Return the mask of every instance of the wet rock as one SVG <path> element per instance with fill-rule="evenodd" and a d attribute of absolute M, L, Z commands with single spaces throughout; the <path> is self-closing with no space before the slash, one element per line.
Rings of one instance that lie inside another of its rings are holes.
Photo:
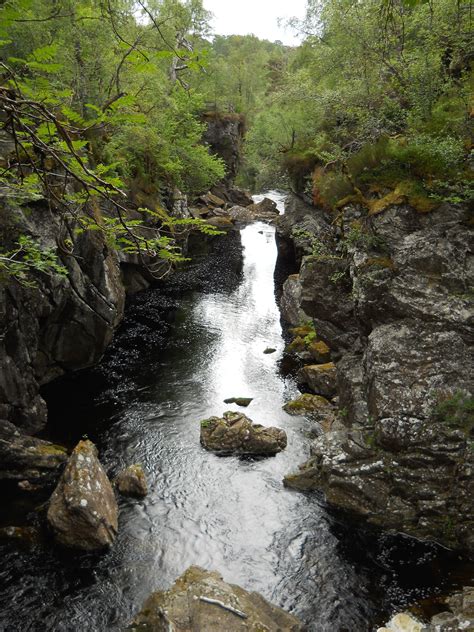
<path fill-rule="evenodd" d="M 218 573 L 192 566 L 182 575 L 168 591 L 159 591 L 150 596 L 128 630 L 132 631 L 147 630 L 151 632 L 164 632 L 171 630 L 178 632 L 190 632 L 197 631 L 216 632 L 267 631 L 298 632 L 303 630 L 303 626 L 296 618 L 271 604 L 257 593 L 247 591 L 236 585 L 227 584 Z"/>
<path fill-rule="evenodd" d="M 205 206 L 212 207 L 225 207 L 226 201 L 220 197 L 210 192 L 206 193 L 208 194 L 203 195 L 199 198 L 199 202 L 203 203 Z"/>
<path fill-rule="evenodd" d="M 99 550 L 111 545 L 117 533 L 118 523 L 118 507 L 111 484 L 97 457 L 98 452 L 93 443 L 87 440 L 78 443 L 50 500 L 47 519 L 57 541 L 64 546 L 89 551 Z"/>
<path fill-rule="evenodd" d="M 146 496 L 148 492 L 147 481 L 144 471 L 141 465 L 138 464 L 134 464 L 129 466 L 118 474 L 115 480 L 115 484 L 120 494 L 131 497 L 138 498 L 142 498 Z"/>
<path fill-rule="evenodd" d="M 306 365 L 298 372 L 298 381 L 302 384 L 306 384 L 313 393 L 324 397 L 330 399 L 336 395 L 337 389 L 337 372 L 335 364 L 331 362 L 326 364 Z"/>
<path fill-rule="evenodd" d="M 0 420 L 0 480 L 18 480 L 20 484 L 27 484 L 34 488 L 50 485 L 58 478 L 62 467 L 68 459 L 66 448 L 40 439 L 23 434 L 16 426 L 5 420 Z"/>
<path fill-rule="evenodd" d="M 387 625 L 388 627 L 379 628 L 377 632 L 424 632 L 425 630 L 423 623 L 416 619 L 409 613 L 400 613 L 391 618 L 391 619 Z"/>
<path fill-rule="evenodd" d="M 327 344 L 322 341 L 312 341 L 308 346 L 308 351 L 312 359 L 316 362 L 322 364 L 328 363 L 331 357 L 331 353 L 330 349 Z"/>
<path fill-rule="evenodd" d="M 405 612 L 394 615 L 386 625 L 386 627 L 379 628 L 377 632 L 403 632 L 407 631 L 420 632 L 457 632 L 463 630 L 474 630 L 474 588 L 465 586 L 462 590 L 452 595 L 445 600 L 445 604 L 446 610 L 433 616 L 429 623 L 420 623 L 412 614 Z"/>
<path fill-rule="evenodd" d="M 233 403 L 239 406 L 246 407 L 250 405 L 250 404 L 253 400 L 253 398 L 236 397 L 232 397 L 224 400 L 224 403 L 228 404 L 232 404 Z"/>
<path fill-rule="evenodd" d="M 42 540 L 40 532 L 34 527 L 30 527 L 24 526 L 20 527 L 14 526 L 9 526 L 0 528 L 0 540 L 5 540 L 19 543 L 28 546 L 34 546 L 40 544 Z"/>
<path fill-rule="evenodd" d="M 328 400 L 322 396 L 309 394 L 305 393 L 293 400 L 285 404 L 283 408 L 289 415 L 309 415 L 318 418 L 322 418 L 331 413 L 332 407 Z"/>
<path fill-rule="evenodd" d="M 274 348 L 268 347 L 262 352 L 265 354 L 272 354 L 276 352 L 276 349 Z"/>
<path fill-rule="evenodd" d="M 201 421 L 201 432 L 200 436 L 201 444 L 207 449 L 214 452 L 224 454 L 259 455 L 273 455 L 283 450 L 287 444 L 286 434 L 283 430 L 273 427 L 266 427 L 254 423 L 247 417 L 241 413 L 225 412 L 222 418 L 214 417 Z"/>
<path fill-rule="evenodd" d="M 237 187 L 233 187 L 228 190 L 228 195 L 230 202 L 237 205 L 245 207 L 253 204 L 253 200 L 249 192 L 244 190 Z"/>
<path fill-rule="evenodd" d="M 279 214 L 277 207 L 275 202 L 265 197 L 260 203 L 253 203 L 247 206 L 232 206 L 228 211 L 229 216 L 234 220 L 240 223 L 247 223 L 257 221 L 273 221 Z"/>

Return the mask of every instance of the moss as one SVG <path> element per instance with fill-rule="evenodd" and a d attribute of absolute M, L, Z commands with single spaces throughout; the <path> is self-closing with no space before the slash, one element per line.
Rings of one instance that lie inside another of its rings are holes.
<path fill-rule="evenodd" d="M 286 351 L 290 353 L 295 352 L 299 352 L 304 351 L 305 347 L 305 343 L 303 338 L 299 336 L 298 336 L 286 347 Z"/>
<path fill-rule="evenodd" d="M 363 268 L 372 266 L 390 269 L 392 270 L 397 269 L 392 259 L 388 257 L 374 257 L 368 259 L 364 262 L 362 266 Z"/>
<path fill-rule="evenodd" d="M 426 193 L 419 183 L 409 180 L 405 180 L 398 183 L 396 187 L 382 198 L 368 201 L 369 216 L 375 215 L 380 213 L 392 206 L 408 204 L 419 213 L 426 213 L 431 211 L 438 207 L 439 203 L 428 197 Z"/>
<path fill-rule="evenodd" d="M 45 455 L 43 456 L 51 455 L 55 456 L 62 455 L 67 455 L 67 451 L 65 447 L 59 445 L 46 443 L 45 444 L 41 444 L 34 447 L 34 452 L 40 455 Z"/>
<path fill-rule="evenodd" d="M 327 399 L 321 396 L 309 394 L 302 394 L 301 396 L 285 404 L 282 409 L 291 414 L 296 414 L 315 411 L 319 409 L 324 408 L 330 405 Z"/>
<path fill-rule="evenodd" d="M 454 393 L 443 393 L 438 396 L 438 400 L 433 412 L 435 420 L 441 423 L 445 424 L 454 429 L 460 429 L 468 435 L 474 433 L 474 398 L 463 391 L 458 391 Z"/>
<path fill-rule="evenodd" d="M 314 328 L 312 324 L 307 324 L 292 328 L 289 329 L 290 334 L 294 336 L 294 337 L 298 337 L 303 338 L 312 332 L 314 332 Z"/>

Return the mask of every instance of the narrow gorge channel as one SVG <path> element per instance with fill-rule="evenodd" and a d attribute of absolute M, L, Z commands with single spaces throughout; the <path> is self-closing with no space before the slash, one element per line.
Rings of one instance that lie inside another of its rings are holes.
<path fill-rule="evenodd" d="M 51 387 L 47 398 L 52 411 L 52 426 L 47 431 L 72 444 L 85 433 L 98 445 L 103 466 L 112 473 L 131 463 L 142 463 L 148 475 L 150 494 L 142 501 L 121 500 L 119 533 L 115 547 L 103 556 L 67 553 L 41 546 L 25 552 L 2 544 L 0 629 L 10 632 L 50 630 L 86 632 L 123 630 L 151 591 L 167 587 L 192 563 L 221 572 L 225 580 L 261 593 L 266 598 L 299 616 L 313 632 L 374 630 L 389 612 L 456 583 L 455 556 L 433 545 L 368 530 L 329 513 L 321 496 L 284 489 L 281 479 L 308 456 L 309 436 L 316 431 L 313 423 L 302 417 L 289 417 L 281 405 L 299 393 L 294 379 L 281 371 L 285 345 L 273 280 L 277 252 L 274 227 L 258 221 L 240 230 L 244 265 L 238 281 L 204 291 L 148 290 L 136 300 L 151 302 L 166 322 L 156 322 L 156 337 L 142 338 L 143 323 L 133 321 L 140 309 L 129 311 L 123 330 L 100 366 Z M 288 433 L 288 448 L 276 457 L 252 460 L 216 456 L 202 449 L 199 442 L 199 420 L 239 407 L 222 402 L 229 397 L 253 397 L 246 412 L 255 422 L 281 427 Z M 283 195 L 272 192 L 271 196 L 283 211 Z M 148 308 L 147 332 L 154 329 Z M 226 272 L 216 267 L 213 274 L 225 278 Z M 166 336 L 159 333 L 159 327 L 169 330 Z M 267 346 L 277 350 L 264 355 Z M 66 425 L 71 436 L 63 437 Z"/>

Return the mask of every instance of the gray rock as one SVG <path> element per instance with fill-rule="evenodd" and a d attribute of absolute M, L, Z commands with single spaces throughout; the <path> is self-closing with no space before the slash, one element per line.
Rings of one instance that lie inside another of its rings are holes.
<path fill-rule="evenodd" d="M 254 423 L 242 413 L 226 412 L 222 418 L 214 417 L 201 421 L 201 431 L 200 436 L 201 444 L 208 450 L 223 454 L 260 455 L 273 455 L 285 449 L 287 442 L 286 434 L 283 430 L 273 427 L 266 427 Z"/>
<path fill-rule="evenodd" d="M 88 551 L 100 550 L 111 545 L 116 537 L 118 525 L 118 507 L 111 484 L 97 457 L 97 450 L 93 443 L 87 440 L 78 443 L 51 498 L 47 514 L 48 522 L 57 541 L 63 546 Z"/>
<path fill-rule="evenodd" d="M 144 471 L 141 465 L 137 464 L 134 464 L 129 466 L 119 473 L 114 482 L 120 494 L 131 497 L 138 498 L 142 498 L 146 496 L 148 492 L 147 481 Z"/>
<path fill-rule="evenodd" d="M 262 596 L 254 592 L 249 592 L 235 585 L 225 583 L 218 573 L 192 566 L 182 575 L 168 591 L 159 591 L 150 596 L 128 630 L 132 631 L 147 630 L 151 632 L 166 632 L 170 630 L 177 632 L 192 632 L 196 630 L 204 632 L 234 632 L 253 631 L 298 632 L 303 630 L 303 626 L 296 618 L 266 601 Z"/>
<path fill-rule="evenodd" d="M 407 205 L 393 206 L 376 215 L 367 215 L 367 209 L 350 205 L 340 210 L 344 231 L 335 225 L 329 238 L 319 210 L 314 208 L 314 236 L 324 247 L 317 255 L 303 257 L 297 288 L 291 291 L 292 303 L 285 311 L 294 315 L 299 307 L 312 317 L 316 334 L 330 346 L 337 368 L 338 417 L 311 446 L 312 458 L 295 473 L 285 478 L 285 484 L 304 489 L 323 489 L 330 503 L 365 516 L 369 522 L 419 537 L 434 539 L 452 547 L 474 551 L 474 455 L 472 451 L 472 403 L 473 325 L 472 295 L 469 289 L 473 283 L 472 230 L 466 220 L 466 207 L 446 204 L 431 213 L 420 213 Z M 294 234 L 295 249 L 303 247 L 301 234 L 307 237 L 309 210 L 292 201 L 284 218 L 287 234 Z M 356 227 L 355 239 L 346 239 L 343 250 L 333 244 Z M 303 369 L 300 376 L 310 382 Z M 296 279 L 286 282 L 296 286 Z"/>
<path fill-rule="evenodd" d="M 280 302 L 280 309 L 283 320 L 292 325 L 297 326 L 310 320 L 309 316 L 304 311 L 301 307 L 301 300 L 302 290 L 299 275 L 294 274 L 289 276 L 283 285 L 283 290 Z"/>

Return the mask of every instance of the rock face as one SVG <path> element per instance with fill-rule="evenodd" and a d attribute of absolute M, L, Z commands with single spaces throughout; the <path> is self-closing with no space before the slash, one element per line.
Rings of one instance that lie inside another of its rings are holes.
<path fill-rule="evenodd" d="M 50 485 L 57 478 L 59 470 L 67 460 L 67 453 L 65 448 L 37 438 L 23 435 L 16 426 L 5 420 L 0 420 L 0 480 L 16 480 L 20 482 L 28 481 L 34 485 Z"/>
<path fill-rule="evenodd" d="M 372 523 L 474 552 L 474 470 L 472 400 L 473 318 L 471 287 L 474 279 L 474 260 L 472 254 L 472 227 L 466 219 L 466 209 L 459 205 L 444 205 L 426 214 L 405 205 L 392 206 L 375 215 L 353 204 L 341 209 L 342 225 L 330 228 L 326 212 L 291 200 L 283 217 L 282 240 L 293 234 L 295 250 L 301 253 L 301 271 L 285 283 L 282 300 L 284 318 L 294 323 L 300 308 L 312 319 L 316 333 L 329 348 L 335 364 L 326 383 L 323 367 L 304 367 L 299 377 L 314 393 L 338 397 L 338 423 L 325 425 L 328 432 L 313 442 L 310 461 L 284 482 L 303 489 L 323 488 L 329 502 L 363 515 Z"/>
<path fill-rule="evenodd" d="M 81 441 L 74 450 L 63 474 L 51 498 L 47 516 L 48 522 L 57 541 L 63 546 L 88 551 L 100 550 L 111 545 L 114 541 L 118 526 L 118 507 L 111 484 L 97 457 L 97 448 L 89 441 Z"/>
<path fill-rule="evenodd" d="M 245 128 L 245 121 L 243 115 L 236 113 L 226 113 L 214 111 L 209 111 L 202 116 L 206 125 L 206 130 L 203 137 L 204 142 L 208 144 L 212 153 L 216 154 L 224 160 L 226 167 L 226 172 L 225 183 L 231 183 L 235 178 L 241 162 L 242 154 L 242 144 Z"/>
<path fill-rule="evenodd" d="M 201 421 L 201 432 L 200 436 L 201 444 L 208 450 L 221 454 L 260 455 L 273 455 L 283 450 L 287 444 L 286 434 L 283 430 L 273 427 L 265 427 L 254 423 L 242 413 L 226 412 L 222 418 L 214 417 Z"/>
<path fill-rule="evenodd" d="M 299 632 L 303 630 L 303 626 L 295 617 L 272 605 L 257 593 L 247 591 L 235 585 L 225 583 L 218 573 L 192 566 L 179 578 L 170 590 L 157 592 L 150 596 L 128 630 L 133 631 L 146 630 L 150 632 L 166 632 L 170 630 L 177 632 L 191 632 L 195 631 L 208 632 L 233 632 L 252 631 Z"/>
<path fill-rule="evenodd" d="M 115 480 L 115 484 L 120 494 L 131 497 L 138 498 L 142 498 L 146 496 L 148 492 L 146 477 L 142 466 L 138 464 L 134 464 L 120 472 Z"/>

